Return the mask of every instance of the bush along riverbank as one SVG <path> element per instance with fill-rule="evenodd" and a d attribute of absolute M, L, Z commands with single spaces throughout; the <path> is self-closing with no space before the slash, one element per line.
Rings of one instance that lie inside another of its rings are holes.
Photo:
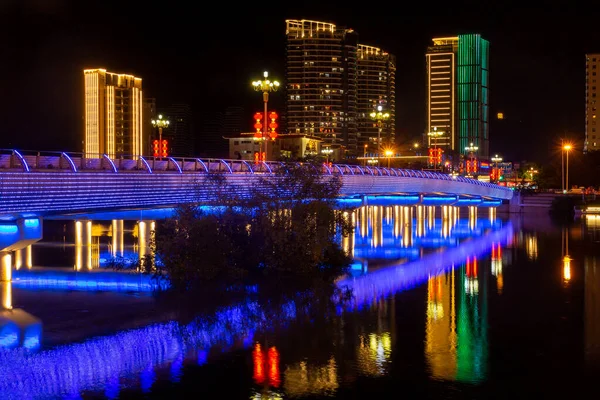
<path fill-rule="evenodd" d="M 351 260 L 341 248 L 335 236 L 351 234 L 352 227 L 342 211 L 336 209 L 335 204 L 341 188 L 340 178 L 320 174 L 317 169 L 305 164 L 287 166 L 286 171 L 277 174 L 276 179 L 261 179 L 249 196 L 240 197 L 230 188 L 226 175 L 210 174 L 199 184 L 212 186 L 219 197 L 213 208 L 207 209 L 206 204 L 188 204 L 177 207 L 174 217 L 157 222 L 151 246 L 152 251 L 136 265 L 144 272 L 152 274 L 158 282 L 176 292 L 219 293 L 235 290 L 246 291 L 250 288 L 260 288 L 261 292 L 273 295 L 291 290 L 295 292 L 321 286 L 332 286 L 335 279 L 346 272 Z"/>

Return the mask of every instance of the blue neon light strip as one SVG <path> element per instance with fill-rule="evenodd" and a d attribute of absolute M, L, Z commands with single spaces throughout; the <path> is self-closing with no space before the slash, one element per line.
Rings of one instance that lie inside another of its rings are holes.
<path fill-rule="evenodd" d="M 37 219 L 25 219 L 24 222 L 24 226 L 28 228 L 35 228 L 39 227 L 40 223 L 39 219 L 35 218 Z"/>
<path fill-rule="evenodd" d="M 0 234 L 6 235 L 11 234 L 15 234 L 18 232 L 18 228 L 17 225 L 13 224 L 0 224 Z"/>
<path fill-rule="evenodd" d="M 88 390 L 104 390 L 118 397 L 120 378 L 139 376 L 145 390 L 149 390 L 157 376 L 152 371 L 159 366 L 171 366 L 171 372 L 177 374 L 181 367 L 181 361 L 190 356 L 199 364 L 207 363 L 208 350 L 217 346 L 227 349 L 251 344 L 253 332 L 269 330 L 274 326 L 270 317 L 256 302 L 246 302 L 238 305 L 221 309 L 211 316 L 197 319 L 186 325 L 170 322 L 124 331 L 114 335 L 95 338 L 83 342 L 60 346 L 36 353 L 27 352 L 17 349 L 0 352 L 0 392 L 6 398 L 63 398 L 67 394 L 77 395 Z M 430 277 L 465 262 L 466 258 L 473 255 L 477 256 L 490 251 L 492 243 L 504 243 L 512 237 L 513 232 L 511 224 L 500 230 L 465 243 L 459 248 L 429 255 L 420 260 L 372 272 L 358 278 L 354 277 L 341 280 L 338 285 L 349 286 L 354 290 L 355 300 L 353 307 L 369 304 L 381 297 L 421 284 Z M 283 305 L 277 319 L 284 322 L 295 320 L 297 311 L 295 302 L 288 302 Z M 12 340 L 8 331 L 7 342 Z"/>
<path fill-rule="evenodd" d="M 424 195 L 422 198 L 422 205 L 429 206 L 433 206 L 450 205 L 456 202 L 457 200 L 457 196 L 434 196 Z"/>
<path fill-rule="evenodd" d="M 20 269 L 13 271 L 13 286 L 34 289 L 57 289 L 95 291 L 131 291 L 150 292 L 156 289 L 156 285 L 151 279 L 150 275 L 135 273 L 128 273 L 112 271 L 97 271 L 99 270 L 79 272 L 75 271 L 35 270 Z"/>
<path fill-rule="evenodd" d="M 399 195 L 387 196 L 367 196 L 367 205 L 382 205 L 380 206 L 389 205 L 414 205 L 420 203 L 420 196 L 416 195 Z"/>

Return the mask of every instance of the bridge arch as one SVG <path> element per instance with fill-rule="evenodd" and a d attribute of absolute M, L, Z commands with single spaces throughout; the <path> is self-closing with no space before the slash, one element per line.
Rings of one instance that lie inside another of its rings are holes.
<path fill-rule="evenodd" d="M 221 165 L 222 164 L 226 166 L 230 174 L 233 174 L 233 170 L 230 164 L 228 164 L 225 160 L 221 159 L 219 160 Z"/>
<path fill-rule="evenodd" d="M 209 171 L 209 169 L 205 163 L 200 159 L 195 159 L 195 164 L 196 162 L 195 170 L 198 171 L 197 164 L 200 164 L 204 169 L 204 171 L 208 173 Z"/>
<path fill-rule="evenodd" d="M 101 167 L 104 167 L 104 163 L 107 162 L 108 162 L 110 166 L 114 173 L 117 173 L 118 171 L 113 161 L 107 154 L 103 154 L 102 157 Z"/>
<path fill-rule="evenodd" d="M 68 165 L 70 168 L 72 172 L 77 172 L 77 169 L 74 162 L 70 156 L 67 153 L 63 152 L 62 152 L 60 156 L 60 160 L 66 160 Z"/>
<path fill-rule="evenodd" d="M 168 161 L 174 165 L 179 173 L 183 173 L 181 167 L 173 157 L 168 157 Z"/>
<path fill-rule="evenodd" d="M 15 155 L 20 162 L 22 167 L 25 172 L 30 172 L 30 168 L 28 164 L 25 159 L 19 151 L 15 150 L 12 151 L 14 157 Z"/>
<path fill-rule="evenodd" d="M 144 166 L 148 173 L 152 174 L 153 173 L 151 168 L 149 164 L 145 159 L 143 156 L 139 156 L 139 161 L 140 161 L 143 166 L 144 164 Z"/>

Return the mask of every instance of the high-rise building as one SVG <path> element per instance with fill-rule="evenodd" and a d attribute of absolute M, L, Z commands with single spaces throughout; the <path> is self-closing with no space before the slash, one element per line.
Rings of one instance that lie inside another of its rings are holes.
<path fill-rule="evenodd" d="M 152 154 L 152 142 L 155 138 L 155 129 L 153 126 L 151 121 L 157 117 L 156 98 L 143 98 L 143 150 L 142 155 L 148 155 Z"/>
<path fill-rule="evenodd" d="M 239 135 L 240 133 L 249 131 L 251 128 L 252 115 L 245 115 L 245 111 L 243 107 L 238 107 L 232 106 L 226 108 L 223 114 L 222 121 L 221 132 L 223 136 L 232 136 Z"/>
<path fill-rule="evenodd" d="M 389 113 L 390 117 L 383 125 L 380 137 L 383 144 L 393 144 L 395 140 L 395 83 L 396 61 L 394 56 L 376 47 L 359 44 L 357 51 L 357 64 L 358 68 L 357 85 L 357 119 L 359 148 L 363 148 L 365 144 L 373 145 L 377 148 L 378 127 L 376 122 L 369 115 L 381 104 L 383 111 Z"/>
<path fill-rule="evenodd" d="M 228 147 L 228 142 L 223 138 L 222 131 L 223 112 L 203 112 L 200 117 L 198 133 L 195 144 L 195 155 L 205 158 L 227 158 L 229 150 Z"/>
<path fill-rule="evenodd" d="M 286 124 L 288 133 L 298 133 L 317 136 L 323 140 L 326 144 L 344 146 L 350 154 L 356 154 L 357 148 L 356 96 L 357 84 L 357 34 L 351 29 L 342 28 L 330 23 L 307 20 L 286 20 L 286 27 Z"/>
<path fill-rule="evenodd" d="M 117 157 L 123 155 L 136 156 L 143 155 L 146 147 L 143 136 L 143 104 L 142 79 L 132 75 L 107 72 L 105 69 L 85 69 L 84 74 L 84 86 L 85 134 L 84 149 L 87 157 L 98 157 L 102 154 L 106 154 L 110 157 Z"/>
<path fill-rule="evenodd" d="M 597 78 L 600 79 L 599 72 L 600 74 L 600 54 L 586 54 L 586 109 L 585 132 L 584 152 L 600 150 L 600 130 L 598 130 L 597 119 L 598 114 L 597 109 L 597 100 L 599 100 L 597 87 L 600 87 L 600 84 L 596 84 Z"/>
<path fill-rule="evenodd" d="M 425 139 L 430 146 L 442 147 L 445 151 L 460 154 L 469 153 L 464 149 L 472 144 L 478 148 L 476 156 L 487 160 L 489 154 L 488 84 L 489 80 L 489 42 L 477 34 L 465 34 L 454 37 L 433 38 L 433 46 L 428 47 L 426 55 L 427 85 L 427 117 Z M 444 133 L 439 137 L 426 136 L 435 129 Z"/>
<path fill-rule="evenodd" d="M 169 154 L 178 157 L 188 157 L 195 156 L 194 151 L 194 141 L 191 107 L 187 104 L 176 103 L 164 109 L 160 110 L 160 114 L 169 121 L 169 126 L 163 132 L 163 138 L 168 141 Z"/>

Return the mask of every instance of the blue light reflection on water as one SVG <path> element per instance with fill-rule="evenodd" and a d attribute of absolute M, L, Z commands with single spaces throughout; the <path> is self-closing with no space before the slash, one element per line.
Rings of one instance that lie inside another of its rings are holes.
<path fill-rule="evenodd" d="M 184 326 L 174 321 L 121 332 L 110 336 L 94 338 L 81 343 L 65 345 L 35 353 L 22 349 L 0 350 L 0 392 L 7 398 L 71 397 L 84 391 L 103 391 L 107 397 L 116 398 L 120 390 L 119 377 L 138 375 L 143 390 L 149 390 L 156 377 L 153 369 L 158 366 L 169 365 L 172 376 L 179 376 L 182 361 L 192 355 L 200 366 L 208 361 L 210 349 L 216 347 L 229 348 L 237 344 L 244 346 L 251 345 L 254 331 L 267 331 L 273 323 L 257 302 L 246 302 L 242 304 L 222 309 L 209 318 L 199 318 Z M 359 277 L 349 277 L 338 281 L 338 285 L 352 287 L 355 298 L 351 308 L 361 308 L 378 298 L 416 286 L 429 278 L 464 262 L 470 256 L 480 256 L 490 251 L 493 243 L 506 243 L 512 236 L 512 226 L 508 224 L 501 229 L 463 243 L 460 247 L 428 255 L 421 259 L 375 271 Z M 295 319 L 297 311 L 295 302 L 288 302 L 282 308 L 279 316 L 284 322 Z"/>
<path fill-rule="evenodd" d="M 460 247 L 447 249 L 443 252 L 438 252 L 426 255 L 419 259 L 378 270 L 359 277 L 348 277 L 337 282 L 340 287 L 347 286 L 353 290 L 355 307 L 359 307 L 376 299 L 387 296 L 392 293 L 408 289 L 426 282 L 429 277 L 438 275 L 466 261 L 467 257 L 481 256 L 490 252 L 493 243 L 499 243 L 503 246 L 511 240 L 513 233 L 513 226 L 509 222 L 505 227 L 497 231 L 493 231 L 481 238 L 463 242 Z"/>

